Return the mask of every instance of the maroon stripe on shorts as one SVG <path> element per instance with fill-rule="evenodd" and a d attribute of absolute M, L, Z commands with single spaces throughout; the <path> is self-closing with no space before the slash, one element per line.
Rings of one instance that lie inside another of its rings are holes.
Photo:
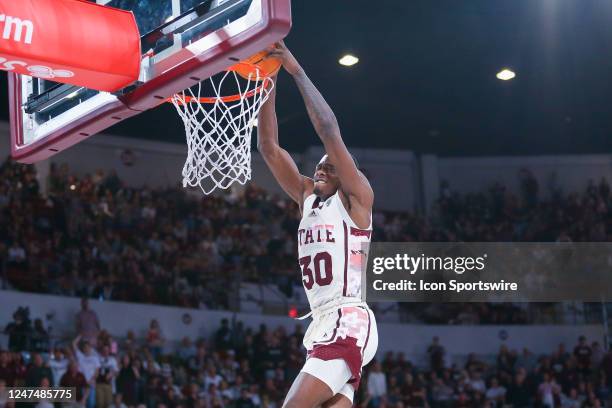
<path fill-rule="evenodd" d="M 364 346 L 363 348 L 362 357 L 362 359 L 365 354 L 365 351 L 368 344 L 370 333 L 371 324 L 370 311 L 364 308 L 368 314 L 368 330 Z"/>
<path fill-rule="evenodd" d="M 336 324 L 331 337 L 331 340 L 334 340 L 338 329 L 339 329 L 341 319 L 342 315 L 342 308 L 338 309 L 338 318 L 336 322 Z"/>
<path fill-rule="evenodd" d="M 346 222 L 343 221 L 344 235 L 344 275 L 343 292 L 343 296 L 347 296 L 347 278 L 348 256 L 348 231 Z"/>
<path fill-rule="evenodd" d="M 350 231 L 351 235 L 359 237 L 360 236 L 365 236 L 369 239 L 371 236 L 372 230 L 362 229 L 351 227 Z"/>
<path fill-rule="evenodd" d="M 330 338 L 324 341 L 319 342 L 315 342 L 312 344 L 317 345 L 321 345 L 326 344 L 335 340 L 336 333 L 339 328 L 342 315 L 342 309 L 338 309 L 338 319 L 337 319 L 335 327 Z M 310 355 L 310 353 L 307 354 Z"/>

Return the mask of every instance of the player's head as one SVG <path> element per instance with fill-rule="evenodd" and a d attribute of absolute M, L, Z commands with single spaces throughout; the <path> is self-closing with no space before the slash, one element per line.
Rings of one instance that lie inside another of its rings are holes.
<path fill-rule="evenodd" d="M 332 162 L 327 154 L 325 154 L 315 168 L 314 181 L 314 194 L 320 197 L 326 198 L 336 193 L 336 192 L 340 187 L 340 180 L 337 174 L 335 163 Z M 356 166 L 359 168 L 358 164 L 355 158 L 351 155 Z"/>

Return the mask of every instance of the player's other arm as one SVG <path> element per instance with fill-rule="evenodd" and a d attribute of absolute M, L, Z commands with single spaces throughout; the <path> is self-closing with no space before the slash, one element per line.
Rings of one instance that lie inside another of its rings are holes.
<path fill-rule="evenodd" d="M 308 114 L 317 134 L 323 143 L 327 154 L 334 165 L 341 183 L 341 191 L 351 198 L 351 204 L 355 201 L 369 212 L 373 203 L 373 192 L 369 183 L 363 174 L 359 171 L 342 138 L 337 120 L 332 110 L 295 58 L 282 42 L 275 44 L 276 50 L 271 54 L 281 58 L 284 67 L 293 77 L 302 96 L 306 106 Z"/>
<path fill-rule="evenodd" d="M 313 180 L 300 174 L 296 164 L 287 151 L 280 147 L 278 139 L 278 129 L 277 118 L 275 109 L 276 91 L 276 86 L 270 94 L 268 99 L 261 109 L 258 120 L 258 135 L 257 146 L 260 153 L 276 179 L 285 192 L 295 201 L 301 206 L 306 195 L 311 194 L 313 187 Z"/>

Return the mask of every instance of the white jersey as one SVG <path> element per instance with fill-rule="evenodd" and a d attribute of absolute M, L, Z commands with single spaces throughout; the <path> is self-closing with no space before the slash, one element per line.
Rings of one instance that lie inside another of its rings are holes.
<path fill-rule="evenodd" d="M 326 200 L 322 200 L 313 194 L 307 197 L 304 202 L 302 218 L 298 230 L 298 249 L 299 263 L 302 274 L 302 280 L 310 305 L 313 310 L 333 301 L 342 303 L 343 298 L 361 299 L 361 290 L 362 262 L 366 262 L 364 254 L 371 239 L 371 219 L 369 228 L 364 230 L 357 227 L 348 214 L 341 200 L 338 191 Z"/>

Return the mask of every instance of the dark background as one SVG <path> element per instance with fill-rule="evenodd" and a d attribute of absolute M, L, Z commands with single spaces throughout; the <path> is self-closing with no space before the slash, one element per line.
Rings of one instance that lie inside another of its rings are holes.
<path fill-rule="evenodd" d="M 347 1 L 293 1 L 294 27 L 286 42 L 337 113 L 346 142 L 353 147 L 395 148 L 445 155 L 497 155 L 583 153 L 607 153 L 612 151 L 612 118 L 610 106 L 612 99 L 612 2 L 596 0 L 529 0 L 495 1 L 489 0 Z M 317 142 L 298 93 L 287 74 L 280 77 L 278 105 L 282 144 L 297 152 Z M 107 133 L 183 143 L 184 139 L 182 124 L 171 106 L 164 106 L 111 128 Z M 341 67 L 336 60 L 347 51 L 361 57 L 361 63 L 351 68 Z M 517 79 L 507 82 L 496 80 L 495 74 L 505 66 L 517 71 Z M 0 79 L 2 119 L 8 119 L 5 73 Z"/>

